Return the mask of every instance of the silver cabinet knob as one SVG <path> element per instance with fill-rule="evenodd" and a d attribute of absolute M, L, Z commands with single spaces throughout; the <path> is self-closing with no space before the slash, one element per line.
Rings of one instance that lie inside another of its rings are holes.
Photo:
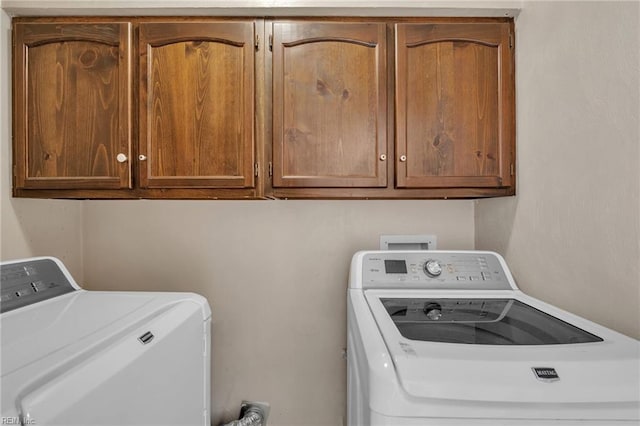
<path fill-rule="evenodd" d="M 145 161 L 147 158 L 147 156 L 142 154 L 141 153 L 138 157 L 139 160 L 141 161 Z"/>
<path fill-rule="evenodd" d="M 381 161 L 385 161 L 387 157 L 386 154 L 381 154 L 379 158 L 380 160 Z"/>
<path fill-rule="evenodd" d="M 116 158 L 116 159 L 119 163 L 123 163 L 127 161 L 128 159 L 127 155 L 123 153 L 119 153 Z"/>
<path fill-rule="evenodd" d="M 406 162 L 407 158 L 406 155 L 401 155 L 400 157 L 400 161 L 402 162 Z"/>

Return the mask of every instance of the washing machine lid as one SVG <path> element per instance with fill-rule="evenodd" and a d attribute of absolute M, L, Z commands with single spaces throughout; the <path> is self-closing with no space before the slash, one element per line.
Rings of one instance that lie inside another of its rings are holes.
<path fill-rule="evenodd" d="M 185 300 L 198 301 L 203 314 L 203 320 L 210 316 L 210 308 L 203 297 L 181 293 L 137 292 L 111 292 L 85 291 L 75 281 L 63 263 L 58 259 L 50 256 L 0 262 L 0 298 L 1 370 L 3 378 L 18 370 L 22 369 L 80 342 L 88 342 L 108 333 L 109 327 L 119 327 L 123 324 L 133 324 L 158 314 L 170 305 Z"/>
<path fill-rule="evenodd" d="M 637 341 L 529 297 L 518 291 L 503 291 L 464 293 L 455 292 L 368 290 L 365 295 L 379 329 L 392 358 L 399 383 L 410 396 L 483 402 L 584 403 L 631 402 L 639 400 L 638 378 L 640 373 L 640 347 Z"/>
<path fill-rule="evenodd" d="M 87 347 L 92 342 L 120 329 L 126 325 L 139 323 L 159 314 L 169 306 L 184 300 L 189 300 L 190 296 L 178 293 L 126 292 L 105 292 L 79 290 L 49 300 L 5 313 L 0 316 L 1 347 L 2 355 L 1 365 L 2 378 L 21 369 L 29 367 L 71 346 L 87 342 Z M 211 316 L 203 304 L 203 317 Z"/>
<path fill-rule="evenodd" d="M 513 298 L 453 298 L 425 297 L 419 298 L 383 297 L 379 299 L 401 335 L 407 339 L 415 341 L 491 345 L 545 345 L 598 342 L 603 339 Z"/>

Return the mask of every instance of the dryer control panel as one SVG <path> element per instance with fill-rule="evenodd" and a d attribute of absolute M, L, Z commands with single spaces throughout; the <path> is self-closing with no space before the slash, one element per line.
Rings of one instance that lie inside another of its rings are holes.
<path fill-rule="evenodd" d="M 363 288 L 409 288 L 487 290 L 508 290 L 512 289 L 502 265 L 496 255 L 486 252 L 448 252 L 432 251 L 414 252 L 389 251 L 383 252 L 367 253 L 362 260 Z"/>
<path fill-rule="evenodd" d="M 2 313 L 74 291 L 75 287 L 71 284 L 58 264 L 50 258 L 40 258 L 17 262 L 13 262 L 0 264 L 1 279 L 0 284 L 0 309 Z"/>

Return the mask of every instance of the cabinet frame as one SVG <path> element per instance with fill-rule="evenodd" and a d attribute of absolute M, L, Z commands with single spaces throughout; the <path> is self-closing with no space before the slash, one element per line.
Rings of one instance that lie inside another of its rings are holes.
<path fill-rule="evenodd" d="M 475 23 L 481 22 L 508 23 L 512 48 L 507 60 L 511 63 L 511 70 L 515 74 L 515 64 L 513 51 L 514 37 L 514 24 L 512 18 L 480 18 L 368 17 L 289 17 L 283 18 L 237 17 L 65 17 L 13 18 L 13 24 L 46 22 L 51 23 L 82 23 L 99 24 L 107 22 L 129 24 L 131 29 L 130 78 L 133 83 L 130 89 L 129 118 L 130 141 L 139 141 L 139 80 L 139 24 L 149 22 L 182 22 L 215 20 L 222 21 L 251 20 L 255 21 L 254 94 L 254 136 L 255 140 L 253 170 L 254 186 L 250 188 L 144 188 L 140 186 L 140 168 L 138 143 L 130 142 L 129 162 L 125 163 L 129 171 L 128 179 L 131 183 L 127 189 L 102 187 L 96 188 L 72 184 L 58 189 L 48 189 L 44 187 L 27 187 L 16 185 L 19 181 L 18 160 L 22 148 L 18 140 L 20 134 L 17 119 L 17 80 L 19 64 L 14 46 L 14 141 L 13 145 L 14 167 L 14 196 L 37 198 L 102 199 L 271 199 L 275 198 L 322 199 L 423 199 L 476 198 L 515 195 L 515 77 L 510 75 L 511 97 L 506 101 L 509 105 L 501 119 L 509 122 L 508 139 L 504 147 L 505 158 L 510 156 L 509 169 L 510 182 L 505 180 L 500 187 L 458 187 L 402 188 L 397 186 L 397 176 L 395 104 L 395 61 L 394 24 L 401 23 Z M 369 22 L 385 24 L 387 35 L 386 105 L 387 110 L 386 125 L 386 187 L 273 187 L 274 160 L 273 155 L 273 51 L 269 48 L 273 35 L 270 23 L 277 20 L 288 20 L 298 22 L 308 21 L 334 23 L 347 22 Z"/>

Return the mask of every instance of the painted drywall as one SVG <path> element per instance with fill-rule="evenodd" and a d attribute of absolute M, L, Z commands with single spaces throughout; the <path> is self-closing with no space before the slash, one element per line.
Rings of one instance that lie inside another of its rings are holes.
<path fill-rule="evenodd" d="M 193 291 L 206 296 L 212 306 L 213 318 L 212 352 L 213 356 L 212 405 L 214 423 L 236 419 L 242 399 L 269 402 L 272 408 L 268 424 L 276 426 L 343 425 L 346 406 L 346 362 L 342 354 L 346 343 L 346 293 L 348 270 L 351 257 L 358 249 L 378 249 L 380 233 L 437 233 L 439 248 L 473 249 L 473 201 L 263 201 L 87 201 L 84 208 L 84 249 L 85 285 L 91 289 Z"/>
<path fill-rule="evenodd" d="M 504 254 L 520 286 L 530 294 L 636 338 L 640 338 L 640 75 L 640 14 L 638 2 L 537 2 L 525 4 L 516 22 L 518 183 L 518 197 L 478 201 L 475 212 L 476 248 L 496 250 Z"/>
<path fill-rule="evenodd" d="M 82 204 L 78 201 L 63 201 L 20 199 L 11 198 L 12 173 L 11 146 L 11 75 L 10 71 L 11 57 L 11 40 L 10 17 L 4 12 L 0 10 L 0 164 L 0 259 L 5 260 L 44 255 L 55 256 L 62 259 L 75 277 L 82 278 Z"/>

